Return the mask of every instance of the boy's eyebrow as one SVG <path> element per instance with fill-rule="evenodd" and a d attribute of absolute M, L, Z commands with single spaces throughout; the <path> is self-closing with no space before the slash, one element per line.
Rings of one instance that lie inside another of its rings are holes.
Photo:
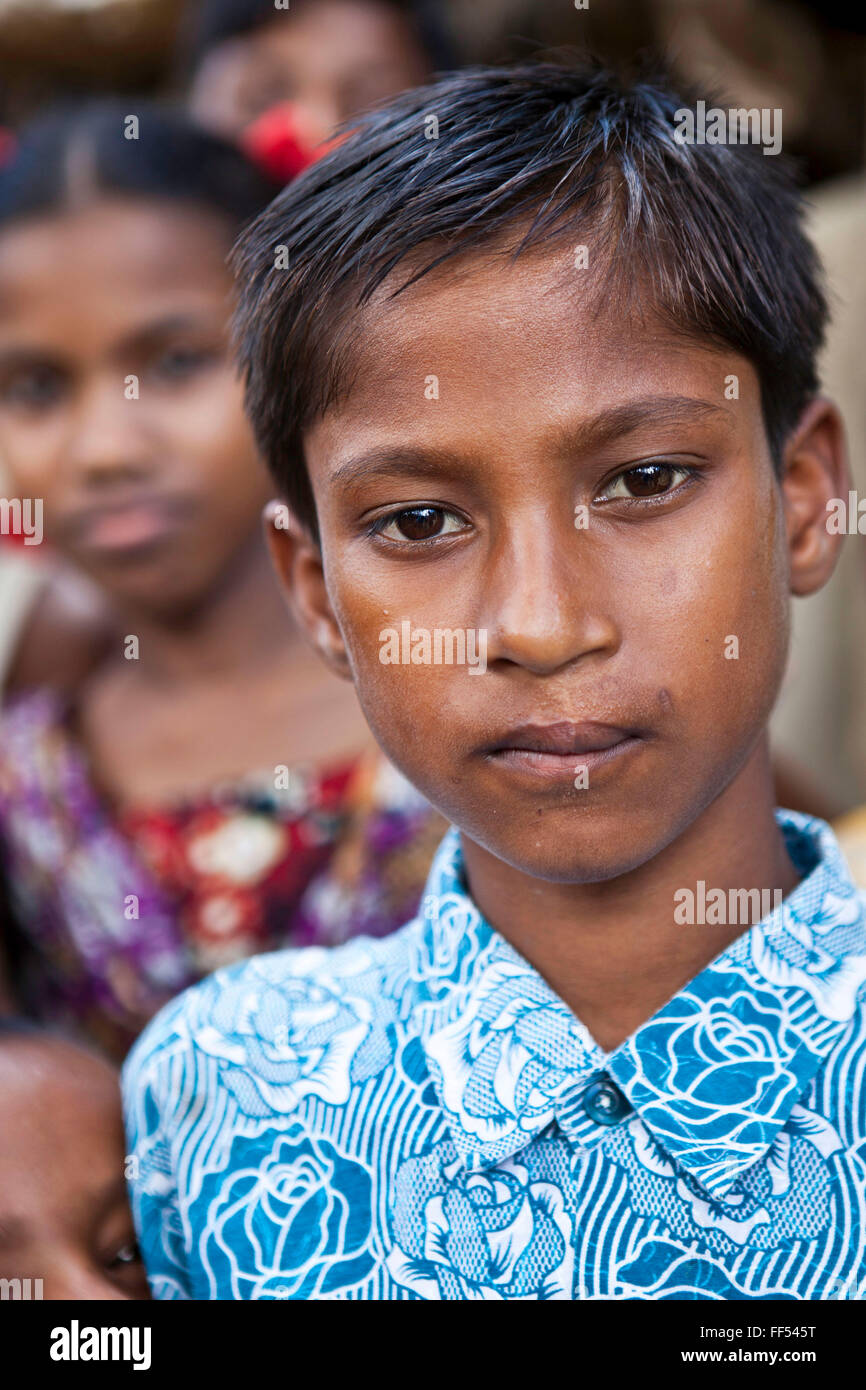
<path fill-rule="evenodd" d="M 561 451 L 569 453 L 600 447 L 645 425 L 683 424 L 698 421 L 709 416 L 729 417 L 729 412 L 719 404 L 696 397 L 674 395 L 648 397 L 604 410 L 592 419 L 574 426 L 564 425 L 558 435 Z"/>
<path fill-rule="evenodd" d="M 440 477 L 444 475 L 461 476 L 460 459 L 451 451 L 430 447 L 389 445 L 375 448 L 349 458 L 339 465 L 332 476 L 332 481 L 339 483 L 361 477 L 398 477 L 409 471 L 422 474 L 426 473 Z"/>
<path fill-rule="evenodd" d="M 562 427 L 556 436 L 558 452 L 567 454 L 600 447 L 647 424 L 681 424 L 711 416 L 728 417 L 729 413 L 716 403 L 698 398 L 675 395 L 650 397 L 605 410 L 590 420 Z M 460 461 L 451 451 L 435 448 L 390 445 L 369 450 L 345 460 L 333 472 L 332 481 L 338 483 L 362 476 L 369 478 L 402 476 L 405 472 L 460 475 Z"/>

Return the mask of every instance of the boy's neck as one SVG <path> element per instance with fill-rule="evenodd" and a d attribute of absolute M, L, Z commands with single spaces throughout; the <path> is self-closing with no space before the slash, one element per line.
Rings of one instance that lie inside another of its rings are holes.
<path fill-rule="evenodd" d="M 766 742 L 758 747 L 740 773 L 679 838 L 645 864 L 615 879 L 597 883 L 567 884 L 531 878 L 463 836 L 463 851 L 471 895 L 483 916 L 533 965 L 585 1025 L 604 1052 L 615 1049 L 745 930 L 749 925 L 682 925 L 675 920 L 678 889 L 696 890 L 699 880 L 710 890 L 751 889 L 780 890 L 785 897 L 799 882 L 773 814 L 773 784 Z"/>

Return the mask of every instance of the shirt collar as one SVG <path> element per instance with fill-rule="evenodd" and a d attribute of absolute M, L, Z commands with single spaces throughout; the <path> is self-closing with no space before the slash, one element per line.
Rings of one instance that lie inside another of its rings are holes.
<path fill-rule="evenodd" d="M 854 1014 L 857 992 L 866 978 L 866 920 L 864 906 L 830 828 L 821 821 L 782 810 L 776 814 L 802 882 L 782 904 L 735 941 L 614 1052 L 606 1055 L 574 1014 L 527 961 L 482 919 L 467 893 L 458 831 L 449 830 L 432 865 L 424 896 L 413 971 L 417 989 L 417 1023 L 437 1094 L 460 1158 L 470 1168 L 490 1167 L 517 1153 L 556 1119 L 572 1145 L 593 1146 L 608 1131 L 588 1116 L 581 1103 L 588 1086 L 604 1072 L 611 1076 L 660 1147 L 714 1197 L 723 1197 L 743 1171 L 763 1156 Z"/>

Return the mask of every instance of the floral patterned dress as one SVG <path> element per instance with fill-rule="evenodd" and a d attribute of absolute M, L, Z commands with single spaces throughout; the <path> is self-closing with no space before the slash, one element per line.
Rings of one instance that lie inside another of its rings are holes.
<path fill-rule="evenodd" d="M 444 823 L 391 766 L 372 754 L 330 769 L 296 768 L 281 778 L 272 772 L 214 789 L 197 802 L 167 807 L 139 807 L 116 816 L 94 788 L 84 751 L 73 736 L 68 705 L 51 692 L 39 691 L 9 704 L 0 718 L 0 847 L 14 927 L 6 947 L 13 964 L 13 983 L 25 1009 L 47 1022 L 61 1023 L 97 1041 L 115 1057 L 122 1056 L 145 1023 L 168 999 L 212 970 L 248 956 L 287 945 L 334 945 L 356 934 L 384 936 L 413 915 Z"/>

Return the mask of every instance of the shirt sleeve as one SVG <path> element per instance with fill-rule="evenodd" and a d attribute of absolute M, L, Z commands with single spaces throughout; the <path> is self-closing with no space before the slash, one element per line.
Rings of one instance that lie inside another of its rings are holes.
<path fill-rule="evenodd" d="M 186 1300 L 194 1297 L 190 1282 L 187 1257 L 188 1245 L 176 1182 L 177 1135 L 182 1125 L 184 1098 L 190 1096 L 190 1054 L 183 1014 L 183 995 L 161 1011 L 136 1043 L 122 1069 L 122 1091 L 127 1140 L 126 1174 L 135 1228 L 153 1296 L 156 1300 Z"/>

